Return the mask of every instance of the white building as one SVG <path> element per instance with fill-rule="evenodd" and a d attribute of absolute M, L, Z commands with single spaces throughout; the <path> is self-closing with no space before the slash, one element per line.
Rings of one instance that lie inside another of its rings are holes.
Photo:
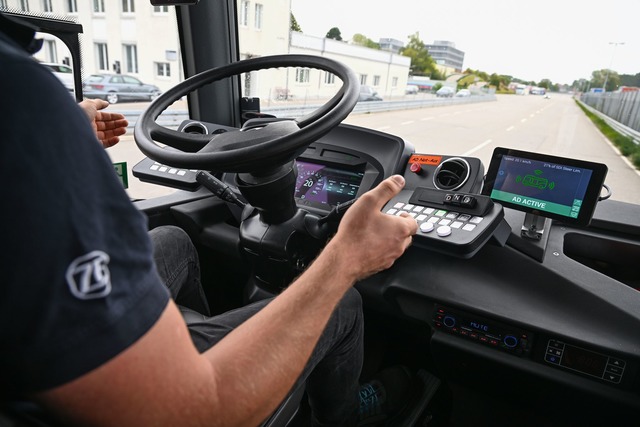
<path fill-rule="evenodd" d="M 168 6 L 151 6 L 148 0 L 0 0 L 0 7 L 65 17 L 81 24 L 84 28 L 81 36 L 83 77 L 94 73 L 118 71 L 136 76 L 146 83 L 155 84 L 164 91 L 174 86 L 183 79 L 175 10 Z M 366 48 L 334 40 L 309 36 L 290 31 L 290 0 L 238 0 L 238 23 L 240 59 L 286 53 L 301 53 L 328 57 L 343 62 L 358 74 L 361 84 L 372 86 L 384 97 L 403 94 L 409 72 L 410 58 L 390 52 Z M 269 99 L 286 98 L 303 99 L 307 97 L 323 98 L 334 94 L 339 84 L 334 76 L 319 70 L 292 68 L 252 73 L 243 80 L 243 95 Z M 60 63 L 70 61 L 69 51 L 61 40 L 43 33 L 44 47 L 35 57 L 43 61 Z"/>

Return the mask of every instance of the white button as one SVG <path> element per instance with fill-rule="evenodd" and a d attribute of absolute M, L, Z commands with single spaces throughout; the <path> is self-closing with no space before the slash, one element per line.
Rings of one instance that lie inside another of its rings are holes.
<path fill-rule="evenodd" d="M 439 221 L 439 218 L 437 217 L 433 217 L 429 218 L 428 222 L 431 223 L 435 223 Z"/>
<path fill-rule="evenodd" d="M 179 171 L 177 169 L 173 168 L 172 167 L 169 171 L 170 174 L 175 174 Z"/>
<path fill-rule="evenodd" d="M 394 208 L 399 209 L 403 207 L 404 205 L 405 204 L 401 202 L 397 202 L 394 206 Z"/>
<path fill-rule="evenodd" d="M 450 227 L 448 226 L 441 226 L 436 229 L 438 236 L 443 237 L 449 236 L 450 235 L 452 231 Z"/>
<path fill-rule="evenodd" d="M 483 219 L 483 217 L 474 216 L 468 221 L 475 224 L 479 224 Z"/>
<path fill-rule="evenodd" d="M 160 169 L 159 168 L 159 166 L 155 164 L 151 166 L 150 169 L 155 171 L 156 170 Z"/>
<path fill-rule="evenodd" d="M 455 212 L 451 212 L 446 215 L 446 218 L 451 219 L 456 219 L 459 214 Z"/>
<path fill-rule="evenodd" d="M 463 224 L 463 223 L 459 221 L 455 221 L 449 226 L 452 228 L 456 228 L 456 229 L 460 228 Z"/>
<path fill-rule="evenodd" d="M 472 231 L 476 226 L 477 225 L 471 224 L 466 224 L 462 229 L 466 231 Z"/>
<path fill-rule="evenodd" d="M 432 214 L 435 210 L 434 208 L 425 208 L 424 213 L 428 214 Z"/>
<path fill-rule="evenodd" d="M 397 210 L 397 209 L 392 208 L 390 209 L 386 212 L 386 213 L 390 215 L 392 215 L 396 214 Z"/>
<path fill-rule="evenodd" d="M 471 217 L 470 215 L 464 214 L 462 215 L 461 215 L 457 218 L 461 221 L 468 221 Z"/>
<path fill-rule="evenodd" d="M 453 221 L 446 219 L 444 219 L 437 223 L 440 225 L 443 226 L 447 226 Z"/>
<path fill-rule="evenodd" d="M 446 215 L 447 211 L 443 210 L 441 210 L 437 211 L 434 215 L 436 216 L 443 217 Z"/>
<path fill-rule="evenodd" d="M 427 217 L 427 215 L 421 214 L 416 217 L 417 222 L 418 221 L 422 221 L 426 219 Z"/>
<path fill-rule="evenodd" d="M 164 167 L 160 167 L 159 171 L 162 172 L 166 172 L 168 169 L 169 168 L 162 166 Z"/>
<path fill-rule="evenodd" d="M 180 170 L 179 172 L 178 170 L 178 175 L 181 176 L 182 176 L 186 175 L 186 171 L 184 170 Z"/>
<path fill-rule="evenodd" d="M 414 207 L 413 211 L 418 213 L 422 211 L 423 207 L 424 206 L 417 206 L 415 207 Z"/>
<path fill-rule="evenodd" d="M 413 212 L 409 212 L 409 215 L 414 218 L 415 218 L 417 214 Z"/>
<path fill-rule="evenodd" d="M 412 210 L 414 207 L 414 205 L 410 204 L 406 204 L 403 209 L 406 210 Z"/>
<path fill-rule="evenodd" d="M 425 222 L 420 225 L 420 230 L 424 233 L 428 233 L 432 231 L 433 231 L 434 227 L 433 223 Z"/>

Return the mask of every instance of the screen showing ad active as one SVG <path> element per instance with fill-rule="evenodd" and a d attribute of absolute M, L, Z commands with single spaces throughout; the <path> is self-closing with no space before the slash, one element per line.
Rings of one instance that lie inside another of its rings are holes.
<path fill-rule="evenodd" d="M 357 166 L 347 166 L 334 167 L 323 164 L 306 161 L 296 160 L 297 174 L 295 197 L 313 206 L 325 208 L 329 208 L 351 200 L 356 197 L 364 175 L 364 164 Z"/>
<path fill-rule="evenodd" d="M 584 226 L 590 223 L 608 168 L 603 164 L 579 160 L 502 148 L 496 148 L 491 161 L 483 193 L 507 207 Z"/>

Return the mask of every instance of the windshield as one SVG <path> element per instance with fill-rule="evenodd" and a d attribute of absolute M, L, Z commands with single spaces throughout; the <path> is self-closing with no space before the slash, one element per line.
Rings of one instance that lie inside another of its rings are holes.
<path fill-rule="evenodd" d="M 606 10 L 617 10 L 616 16 L 591 25 L 595 13 L 578 2 L 490 2 L 481 6 L 469 0 L 446 4 L 401 0 L 388 7 L 376 7 L 371 2 L 327 0 L 320 5 L 303 0 L 238 0 L 236 5 L 240 60 L 275 54 L 309 54 L 339 60 L 354 70 L 362 87 L 359 101 L 346 122 L 403 137 L 418 152 L 479 157 L 487 168 L 495 147 L 506 147 L 605 163 L 609 169 L 606 181 L 614 199 L 640 204 L 640 150 L 638 146 L 640 122 L 640 65 L 637 54 L 637 18 L 640 4 L 613 0 Z M 0 9 L 63 17 L 82 24 L 82 68 L 75 67 L 63 42 L 48 34 L 41 34 L 45 44 L 36 57 L 39 61 L 58 65 L 57 74 L 67 74 L 66 65 L 83 75 L 85 97 L 100 97 L 112 103 L 110 109 L 124 113 L 132 126 L 120 144 L 108 150 L 114 162 L 127 162 L 128 172 L 143 157 L 133 142 L 132 129 L 138 115 L 154 98 L 185 79 L 174 6 L 151 6 L 147 1 L 33 1 L 3 0 Z M 301 117 L 334 95 L 342 83 L 332 73 L 303 67 L 250 72 L 241 78 L 241 96 L 259 98 L 261 111 L 281 117 Z M 130 176 L 128 191 L 134 200 L 170 193 L 172 189 L 142 183 Z M 188 116 L 186 100 L 178 100 L 163 115 L 159 122 L 174 128 Z"/>

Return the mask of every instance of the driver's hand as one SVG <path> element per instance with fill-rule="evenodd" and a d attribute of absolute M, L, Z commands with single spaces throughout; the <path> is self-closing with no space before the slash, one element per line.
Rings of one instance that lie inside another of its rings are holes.
<path fill-rule="evenodd" d="M 104 148 L 108 148 L 118 143 L 120 136 L 125 134 L 128 123 L 123 114 L 110 112 L 101 111 L 110 105 L 107 101 L 96 99 L 86 99 L 79 103 L 79 105 L 87 115 L 98 140 L 100 141 Z"/>
<path fill-rule="evenodd" d="M 330 243 L 337 252 L 339 259 L 339 265 L 355 280 L 359 280 L 377 272 L 389 268 L 399 256 L 400 257 L 411 243 L 413 235 L 417 232 L 418 226 L 416 220 L 407 214 L 400 216 L 391 216 L 380 211 L 386 203 L 401 191 L 405 184 L 404 178 L 396 174 L 380 183 L 377 187 L 364 194 L 346 211 L 335 236 Z"/>

